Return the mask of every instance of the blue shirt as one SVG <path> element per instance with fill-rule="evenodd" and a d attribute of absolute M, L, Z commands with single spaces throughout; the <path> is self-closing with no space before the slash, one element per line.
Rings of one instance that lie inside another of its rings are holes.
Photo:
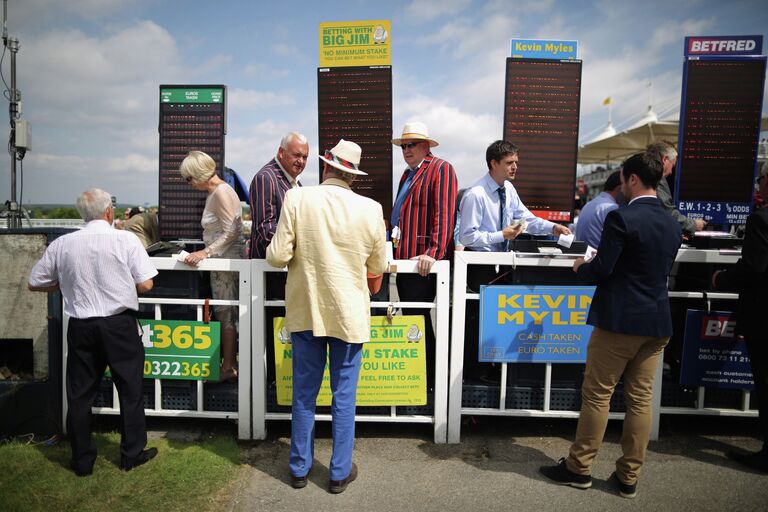
<path fill-rule="evenodd" d="M 538 235 L 544 235 L 551 234 L 554 226 L 552 222 L 537 217 L 530 212 L 521 201 L 514 187 L 510 182 L 505 180 L 503 185 L 506 191 L 506 221 L 502 227 L 500 223 L 500 200 L 498 191 L 500 187 L 489 174 L 485 174 L 479 181 L 466 191 L 460 205 L 459 243 L 475 251 L 494 252 L 504 251 L 505 241 L 501 228 L 510 225 L 512 221 L 522 219 L 528 222 L 527 233 Z"/>
<path fill-rule="evenodd" d="M 575 239 L 586 242 L 590 246 L 594 248 L 598 248 L 602 234 L 603 226 L 606 217 L 609 212 L 619 207 L 612 195 L 605 191 L 603 191 L 585 205 L 582 209 L 575 227 Z"/>

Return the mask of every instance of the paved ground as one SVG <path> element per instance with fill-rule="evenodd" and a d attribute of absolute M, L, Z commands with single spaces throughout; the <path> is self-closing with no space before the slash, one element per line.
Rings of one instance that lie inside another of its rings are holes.
<path fill-rule="evenodd" d="M 575 420 L 555 420 L 536 418 L 483 418 L 466 420 L 462 443 L 455 445 L 434 445 L 429 426 L 390 424 L 359 424 L 355 455 L 360 471 L 358 479 L 341 495 L 330 495 L 327 490 L 330 432 L 328 423 L 317 423 L 315 462 L 306 489 L 295 490 L 289 486 L 287 464 L 289 440 L 288 422 L 269 422 L 269 439 L 242 445 L 247 463 L 241 472 L 228 509 L 232 511 L 261 511 L 348 510 L 405 511 L 586 510 L 762 510 L 768 509 L 768 476 L 742 469 L 724 456 L 725 451 L 734 447 L 755 450 L 761 445 L 752 435 L 756 426 L 755 419 L 681 417 L 663 418 L 661 440 L 651 443 L 635 500 L 626 500 L 618 496 L 607 480 L 613 470 L 613 462 L 619 455 L 620 422 L 612 421 L 594 469 L 593 487 L 585 491 L 553 485 L 538 474 L 538 468 L 566 454 L 575 428 Z"/>

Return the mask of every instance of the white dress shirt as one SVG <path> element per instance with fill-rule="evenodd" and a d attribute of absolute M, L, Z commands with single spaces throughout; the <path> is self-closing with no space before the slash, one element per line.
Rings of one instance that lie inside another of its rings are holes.
<path fill-rule="evenodd" d="M 65 313 L 71 317 L 81 319 L 86 318 L 111 316 L 129 309 L 138 310 L 138 299 L 136 285 L 152 278 L 158 273 L 137 237 L 132 233 L 115 229 L 103 220 L 92 220 L 81 230 L 61 236 L 53 241 L 31 271 L 28 282 L 31 286 L 44 287 L 59 285 L 63 298 Z"/>
<path fill-rule="evenodd" d="M 500 226 L 500 197 L 498 191 L 500 186 L 488 173 L 464 193 L 460 206 L 459 243 L 475 251 L 496 252 L 504 250 L 504 238 L 502 229 L 507 226 L 513 221 L 522 219 L 528 222 L 526 232 L 536 235 L 546 235 L 551 234 L 554 226 L 552 222 L 537 217 L 530 212 L 520 199 L 513 185 L 508 181 L 504 181 L 503 186 L 506 192 L 505 224 Z"/>

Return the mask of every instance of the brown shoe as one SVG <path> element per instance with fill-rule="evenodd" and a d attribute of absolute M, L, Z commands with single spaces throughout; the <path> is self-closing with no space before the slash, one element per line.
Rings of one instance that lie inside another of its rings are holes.
<path fill-rule="evenodd" d="M 358 473 L 358 469 L 355 463 L 353 461 L 351 470 L 349 474 L 345 479 L 341 480 L 329 480 L 329 492 L 334 494 L 338 494 L 344 492 L 349 484 L 357 478 Z"/>

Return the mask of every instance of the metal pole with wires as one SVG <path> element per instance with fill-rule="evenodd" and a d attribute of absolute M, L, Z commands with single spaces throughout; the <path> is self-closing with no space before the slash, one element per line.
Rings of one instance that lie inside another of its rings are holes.
<path fill-rule="evenodd" d="M 28 123 L 20 121 L 21 92 L 17 89 L 16 74 L 16 59 L 19 48 L 19 40 L 8 36 L 7 23 L 7 0 L 3 0 L 3 40 L 4 48 L 10 52 L 10 68 L 11 78 L 8 92 L 10 127 L 10 133 L 8 145 L 8 149 L 11 159 L 11 199 L 6 204 L 8 211 L 7 223 L 9 228 L 20 228 L 23 212 L 17 199 L 17 161 L 21 160 L 29 147 Z M 21 126 L 22 132 L 22 141 L 18 140 L 18 130 Z"/>

